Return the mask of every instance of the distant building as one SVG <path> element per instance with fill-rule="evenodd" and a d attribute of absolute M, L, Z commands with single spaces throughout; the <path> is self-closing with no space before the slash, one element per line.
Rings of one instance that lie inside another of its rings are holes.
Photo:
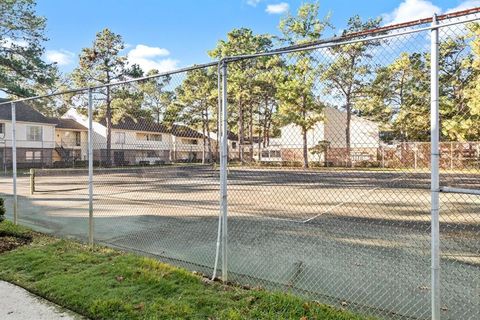
<path fill-rule="evenodd" d="M 112 123 L 111 142 L 111 150 L 110 159 L 113 165 L 121 165 L 167 163 L 179 161 L 190 162 L 201 161 L 203 156 L 203 135 L 200 133 L 186 126 L 175 124 L 170 127 L 155 122 L 142 119 L 136 120 L 130 118 L 126 118 L 118 123 Z M 93 121 L 93 138 L 94 160 L 103 161 L 107 161 L 107 129 L 105 120 L 98 122 Z M 63 117 L 65 119 L 71 119 L 84 126 L 88 126 L 88 118 L 78 113 L 75 109 L 71 108 Z"/>
<path fill-rule="evenodd" d="M 346 129 L 347 125 L 347 113 L 330 107 L 324 108 L 324 120 L 317 122 L 307 133 L 308 161 L 327 162 L 334 165 L 344 165 L 347 161 Z M 380 142 L 378 124 L 355 115 L 351 115 L 350 142 L 350 157 L 352 162 L 365 161 L 375 160 Z M 290 124 L 281 128 L 281 134 L 279 138 L 271 139 L 269 146 L 265 148 L 260 148 L 261 152 L 261 161 L 303 161 L 303 137 L 301 127 L 294 124 Z M 322 146 L 327 152 L 321 152 Z M 325 153 L 327 157 L 325 160 Z"/>
<path fill-rule="evenodd" d="M 51 123 L 55 124 L 55 151 L 53 154 L 53 162 L 62 161 L 68 163 L 80 160 L 87 160 L 88 152 L 87 148 L 88 144 L 88 129 L 81 124 L 71 119 L 57 118 L 48 118 Z"/>
<path fill-rule="evenodd" d="M 16 126 L 17 168 L 39 167 L 51 165 L 55 143 L 55 123 L 51 123 L 49 119 L 23 102 L 16 102 Z M 11 167 L 12 163 L 12 116 L 10 104 L 0 105 L 0 167 Z M 0 99 L 0 103 L 9 101 L 6 99 Z"/>

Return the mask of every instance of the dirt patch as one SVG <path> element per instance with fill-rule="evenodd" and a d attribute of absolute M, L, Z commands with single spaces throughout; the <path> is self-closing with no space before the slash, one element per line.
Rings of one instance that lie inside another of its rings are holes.
<path fill-rule="evenodd" d="M 20 246 L 25 245 L 31 242 L 31 239 L 21 237 L 9 236 L 0 236 L 0 254 L 4 252 L 12 250 Z"/>

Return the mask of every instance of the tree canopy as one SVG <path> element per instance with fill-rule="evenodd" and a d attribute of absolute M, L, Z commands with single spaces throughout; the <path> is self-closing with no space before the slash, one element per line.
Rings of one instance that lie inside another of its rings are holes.
<path fill-rule="evenodd" d="M 36 15 L 35 10 L 35 0 L 2 0 L 0 3 L 0 91 L 13 96 L 20 97 L 26 97 L 34 95 L 39 87 L 48 87 L 53 85 L 57 75 L 57 71 L 54 65 L 48 64 L 41 58 L 44 53 L 43 44 L 47 39 L 44 33 L 46 24 L 46 18 Z"/>

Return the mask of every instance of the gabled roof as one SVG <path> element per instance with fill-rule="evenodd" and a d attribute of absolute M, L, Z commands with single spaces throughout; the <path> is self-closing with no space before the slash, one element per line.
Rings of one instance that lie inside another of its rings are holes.
<path fill-rule="evenodd" d="M 203 138 L 203 135 L 195 130 L 183 125 L 174 124 L 171 126 L 169 126 L 144 119 L 139 119 L 126 118 L 116 123 L 112 123 L 112 129 L 123 130 L 142 131 L 146 132 L 161 133 L 166 133 L 171 134 L 178 137 L 199 138 Z M 98 122 L 104 126 L 106 126 L 106 121 L 107 120 L 103 119 Z"/>
<path fill-rule="evenodd" d="M 205 136 L 204 135 L 186 126 L 174 124 L 170 130 L 170 133 L 175 136 L 179 137 L 194 138 L 202 138 Z"/>
<path fill-rule="evenodd" d="M 238 141 L 238 135 L 234 133 L 231 131 L 227 131 L 227 140 L 234 141 Z M 216 140 L 218 137 L 217 138 L 217 133 L 215 129 L 211 132 L 211 137 Z"/>
<path fill-rule="evenodd" d="M 60 118 L 48 117 L 50 118 L 47 118 L 49 122 L 56 125 L 56 128 L 61 129 L 70 129 L 75 130 L 88 131 L 88 129 L 84 126 L 76 121 L 72 119 Z"/>
<path fill-rule="evenodd" d="M 16 121 L 30 122 L 51 124 L 51 122 L 42 114 L 26 104 L 22 102 L 18 102 L 15 104 L 16 114 Z M 11 121 L 12 117 L 11 108 L 11 104 L 4 104 L 0 106 L 0 120 L 7 120 Z M 7 102 L 11 100 L 0 98 L 0 103 Z"/>

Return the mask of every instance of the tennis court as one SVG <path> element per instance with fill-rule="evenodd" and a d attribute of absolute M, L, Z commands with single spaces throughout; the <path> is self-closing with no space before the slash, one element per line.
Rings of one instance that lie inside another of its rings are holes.
<path fill-rule="evenodd" d="M 228 176 L 229 244 L 228 249 L 230 278 L 241 283 L 293 291 L 355 309 L 389 310 L 388 314 L 402 317 L 425 318 L 429 315 L 430 214 L 429 174 L 419 172 L 373 171 L 350 169 L 328 169 L 308 170 L 276 168 L 266 169 L 231 167 Z M 211 166 L 189 165 L 139 168 L 97 169 L 94 175 L 94 195 L 95 238 L 97 242 L 145 253 L 210 275 L 214 264 L 219 211 L 218 170 Z M 466 297 L 478 297 L 480 285 L 480 242 L 480 197 L 445 193 L 442 197 L 441 229 L 442 239 L 442 281 L 445 319 L 456 319 L 473 316 L 470 312 L 480 312 L 480 307 L 467 310 L 463 307 Z M 34 194 L 30 196 L 29 175 L 21 175 L 19 179 L 19 217 L 22 223 L 53 234 L 86 239 L 88 227 L 88 202 L 87 175 L 84 169 L 38 170 L 36 177 Z M 479 175 L 443 175 L 443 184 L 480 189 Z M 9 189 L 10 180 L 2 178 L 2 192 Z"/>

